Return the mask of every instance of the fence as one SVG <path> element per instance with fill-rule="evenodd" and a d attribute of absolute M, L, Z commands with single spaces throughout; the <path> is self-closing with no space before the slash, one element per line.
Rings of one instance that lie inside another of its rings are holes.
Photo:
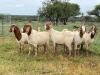
<path fill-rule="evenodd" d="M 16 24 L 19 28 L 20 30 L 25 24 L 29 23 L 34 27 L 32 28 L 36 30 L 39 25 L 41 28 L 41 30 L 44 30 L 44 26 L 41 26 L 45 24 L 37 21 L 32 22 L 26 21 L 20 21 L 22 22 L 18 21 L 12 21 L 12 23 Z M 4 22 L 2 26 L 2 21 L 0 21 L 0 36 L 7 36 L 8 37 L 13 35 L 13 34 L 9 32 L 9 31 L 11 24 L 8 22 Z"/>
<path fill-rule="evenodd" d="M 11 36 L 12 35 L 9 31 L 11 24 L 7 22 L 4 22 L 3 26 L 1 22 L 0 23 L 0 36 Z M 17 25 L 18 25 L 19 29 L 20 28 L 24 26 L 22 24 L 18 24 L 14 23 Z"/>

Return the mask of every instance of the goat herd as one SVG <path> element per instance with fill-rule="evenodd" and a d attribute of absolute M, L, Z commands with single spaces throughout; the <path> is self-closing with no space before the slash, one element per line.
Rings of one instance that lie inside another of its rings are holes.
<path fill-rule="evenodd" d="M 81 46 L 81 45 L 85 45 L 86 49 L 86 55 L 88 55 L 88 53 L 89 45 L 94 41 L 94 37 L 97 30 L 96 26 L 92 26 L 90 30 L 88 31 L 87 31 L 85 26 L 84 25 L 79 27 L 78 29 L 73 31 L 69 31 L 68 29 L 63 29 L 62 31 L 58 31 L 54 29 L 53 28 L 53 24 L 51 22 L 47 22 L 45 25 L 45 27 L 46 31 L 37 31 L 32 29 L 31 25 L 28 24 L 24 25 L 23 30 L 22 28 L 20 32 L 20 29 L 14 24 L 12 24 L 10 28 L 10 32 L 13 32 L 19 45 L 20 52 L 24 52 L 23 51 L 24 44 L 29 44 L 29 52 L 28 54 L 29 56 L 34 49 L 35 56 L 37 56 L 37 52 L 40 45 L 43 45 L 44 47 L 44 53 L 47 54 L 48 52 L 49 42 L 50 38 L 52 40 L 55 54 L 57 53 L 57 45 L 59 44 L 63 44 L 65 46 L 64 50 L 68 49 L 68 55 L 70 56 L 72 55 L 72 51 L 74 50 L 74 54 L 75 56 L 79 54 L 79 50 Z"/>

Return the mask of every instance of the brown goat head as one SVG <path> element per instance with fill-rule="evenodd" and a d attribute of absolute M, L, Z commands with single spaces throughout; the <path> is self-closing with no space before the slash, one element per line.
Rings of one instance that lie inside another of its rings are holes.
<path fill-rule="evenodd" d="M 24 25 L 23 29 L 23 33 L 27 33 L 29 36 L 31 33 L 32 29 L 31 25 L 26 25 L 28 24 Z"/>
<path fill-rule="evenodd" d="M 52 23 L 51 22 L 47 22 L 45 26 L 46 30 L 50 30 L 52 27 Z"/>
<path fill-rule="evenodd" d="M 91 38 L 94 38 L 95 34 L 96 34 L 97 30 L 96 26 L 92 26 L 91 31 L 90 29 L 91 34 Z"/>
<path fill-rule="evenodd" d="M 14 24 L 12 24 L 10 28 L 9 32 L 14 32 L 14 34 L 18 41 L 22 38 L 22 36 L 18 27 Z"/>
<path fill-rule="evenodd" d="M 94 31 L 96 34 L 97 30 L 97 27 L 96 26 L 92 26 L 91 31 Z"/>
<path fill-rule="evenodd" d="M 14 25 L 13 23 L 10 27 L 9 33 L 10 32 L 14 32 L 14 31 L 16 27 L 15 23 Z"/>

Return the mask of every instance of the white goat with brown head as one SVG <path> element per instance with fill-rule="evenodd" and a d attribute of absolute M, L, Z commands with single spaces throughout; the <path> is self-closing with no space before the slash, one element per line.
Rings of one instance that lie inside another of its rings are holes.
<path fill-rule="evenodd" d="M 30 46 L 29 56 L 34 47 L 35 55 L 36 57 L 37 55 L 37 46 L 40 45 L 44 45 L 44 50 L 46 54 L 48 48 L 49 36 L 48 32 L 43 31 L 45 32 L 39 32 L 35 30 L 32 30 L 32 29 L 31 25 L 24 25 L 23 32 L 26 33 L 27 33 L 28 37 L 28 42 Z"/>
<path fill-rule="evenodd" d="M 69 55 L 71 55 L 71 51 L 72 49 L 70 47 L 72 43 L 73 39 L 73 32 L 67 30 L 61 31 L 54 30 L 51 22 L 47 22 L 45 26 L 45 28 L 48 32 L 50 35 L 51 39 L 53 43 L 54 49 L 55 54 L 56 54 L 57 46 L 57 44 L 61 44 L 66 45 L 69 49 Z M 71 42 L 67 40 L 72 39 L 71 40 Z M 69 39 L 67 39 L 67 38 L 68 38 Z"/>
<path fill-rule="evenodd" d="M 24 44 L 28 44 L 28 38 L 27 34 L 23 33 L 21 33 L 19 28 L 14 24 L 12 24 L 10 28 L 9 32 L 13 32 L 16 38 L 17 43 L 18 41 L 20 52 L 23 50 L 24 46 Z"/>
<path fill-rule="evenodd" d="M 79 30 L 74 31 L 74 42 L 73 40 L 74 44 L 75 56 L 76 56 L 77 51 L 79 56 L 79 50 L 82 43 L 82 39 L 84 34 L 85 34 L 86 30 L 85 26 L 81 26 L 77 29 Z"/>
<path fill-rule="evenodd" d="M 92 26 L 92 27 L 89 32 L 86 32 L 83 36 L 82 42 L 84 46 L 85 45 L 87 51 L 87 55 L 88 57 L 88 53 L 89 49 L 88 51 L 90 44 L 92 44 L 93 43 L 95 34 L 96 34 L 97 30 L 96 26 Z"/>

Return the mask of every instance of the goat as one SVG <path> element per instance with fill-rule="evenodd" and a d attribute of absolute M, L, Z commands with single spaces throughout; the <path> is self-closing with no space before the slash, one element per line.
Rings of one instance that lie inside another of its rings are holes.
<path fill-rule="evenodd" d="M 91 32 L 87 32 L 83 35 L 82 44 L 86 46 L 87 54 L 86 54 L 88 57 L 88 51 L 90 44 L 92 44 L 94 40 L 94 37 L 97 31 L 97 30 L 96 26 L 92 26 L 91 30 L 89 31 Z"/>
<path fill-rule="evenodd" d="M 63 31 L 58 31 L 53 29 L 52 24 L 51 22 L 47 22 L 45 26 L 45 28 L 48 32 L 50 35 L 51 39 L 53 43 L 54 49 L 55 54 L 56 54 L 57 46 L 57 44 L 61 44 L 65 45 L 66 44 L 66 46 L 68 46 L 66 41 L 66 43 L 65 43 L 66 39 L 66 37 L 72 37 L 72 32 L 67 30 Z M 70 48 L 69 55 L 71 55 L 71 50 Z M 68 40 L 68 39 L 67 38 L 67 40 Z"/>
<path fill-rule="evenodd" d="M 79 50 L 81 43 L 82 45 L 82 40 L 84 33 L 85 35 L 86 30 L 85 26 L 82 26 L 77 29 L 79 30 L 74 31 L 74 39 L 73 37 L 74 41 L 73 40 L 74 44 L 75 55 L 76 57 L 76 51 L 78 51 L 78 56 L 79 54 Z"/>
<path fill-rule="evenodd" d="M 37 49 L 38 47 L 36 46 L 40 45 L 44 45 L 44 49 L 45 55 L 47 53 L 49 40 L 49 36 L 48 32 L 43 31 L 45 32 L 40 32 L 33 30 L 32 29 L 31 25 L 24 25 L 23 32 L 26 33 L 27 33 L 28 37 L 28 42 L 30 46 L 30 50 L 28 54 L 29 56 L 30 54 L 33 49 L 34 46 L 35 56 L 37 56 Z"/>
<path fill-rule="evenodd" d="M 18 41 L 20 52 L 23 50 L 24 46 L 24 44 L 28 44 L 28 38 L 27 34 L 23 33 L 21 33 L 18 27 L 14 24 L 12 24 L 10 28 L 9 32 L 13 32 L 16 38 L 17 43 Z"/>

